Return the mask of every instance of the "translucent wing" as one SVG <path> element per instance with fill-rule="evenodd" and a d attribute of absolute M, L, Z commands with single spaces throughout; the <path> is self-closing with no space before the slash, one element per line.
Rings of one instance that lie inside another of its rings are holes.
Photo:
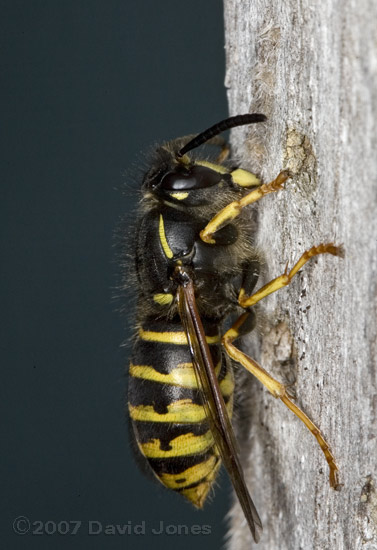
<path fill-rule="evenodd" d="M 178 307 L 182 323 L 188 339 L 198 384 L 204 395 L 204 406 L 212 433 L 224 464 L 229 475 L 248 523 L 255 542 L 259 541 L 262 530 L 262 524 L 254 504 L 247 489 L 237 451 L 237 443 L 215 372 L 212 359 L 206 339 L 204 330 L 196 304 L 192 280 L 183 268 L 179 268 L 180 272 L 178 295 Z"/>

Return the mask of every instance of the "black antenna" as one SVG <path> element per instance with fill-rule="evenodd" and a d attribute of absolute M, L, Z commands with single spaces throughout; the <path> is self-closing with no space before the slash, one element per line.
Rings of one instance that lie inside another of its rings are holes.
<path fill-rule="evenodd" d="M 230 117 L 219 122 L 199 134 L 178 151 L 177 157 L 181 157 L 189 151 L 203 144 L 215 136 L 226 130 L 236 127 L 253 123 L 263 122 L 267 120 L 267 117 L 262 114 L 255 113 L 251 114 L 247 114 Z"/>

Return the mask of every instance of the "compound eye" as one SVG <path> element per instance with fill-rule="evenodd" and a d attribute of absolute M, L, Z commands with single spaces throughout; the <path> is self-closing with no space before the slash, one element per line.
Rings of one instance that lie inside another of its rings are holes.
<path fill-rule="evenodd" d="M 201 189 L 213 186 L 219 183 L 222 179 L 222 175 L 209 168 L 201 166 L 193 166 L 189 168 L 177 168 L 176 170 L 169 172 L 163 177 L 159 186 L 161 189 L 169 191 L 185 191 L 197 189 Z"/>

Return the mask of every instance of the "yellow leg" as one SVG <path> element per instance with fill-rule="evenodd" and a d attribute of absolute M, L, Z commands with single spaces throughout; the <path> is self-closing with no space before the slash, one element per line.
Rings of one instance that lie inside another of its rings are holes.
<path fill-rule="evenodd" d="M 333 455 L 328 444 L 321 433 L 319 429 L 301 409 L 291 401 L 287 393 L 285 386 L 276 380 L 264 369 L 255 361 L 235 347 L 232 343 L 240 334 L 240 329 L 248 317 L 248 313 L 243 313 L 230 329 L 224 334 L 222 342 L 228 355 L 243 366 L 261 382 L 270 392 L 275 397 L 280 398 L 285 405 L 304 423 L 317 440 L 328 463 L 330 470 L 329 480 L 330 486 L 336 489 L 339 488 L 338 469 Z"/>
<path fill-rule="evenodd" d="M 221 151 L 218 156 L 216 160 L 217 163 L 222 164 L 228 157 L 230 153 L 230 147 L 228 143 L 224 140 L 224 142 L 221 147 Z"/>
<path fill-rule="evenodd" d="M 216 163 L 222 164 L 228 157 L 230 153 L 230 148 L 228 144 L 225 144 L 221 151 L 216 160 L 218 162 Z"/>
<path fill-rule="evenodd" d="M 221 150 L 216 160 L 216 163 L 220 164 L 220 165 L 226 160 L 229 155 L 230 151 L 230 147 L 226 140 L 221 136 L 214 136 L 214 137 L 207 141 L 207 144 L 219 147 Z"/>
<path fill-rule="evenodd" d="M 288 271 L 288 263 L 287 265 L 284 274 L 274 279 L 265 285 L 256 292 L 250 296 L 245 296 L 244 290 L 241 289 L 238 300 L 240 305 L 245 309 L 254 305 L 262 299 L 289 284 L 293 278 L 309 259 L 317 255 L 327 253 L 337 256 L 343 256 L 344 254 L 343 248 L 336 246 L 332 243 L 328 243 L 326 244 L 322 244 L 315 246 L 304 252 L 298 261 L 290 271 Z"/>
<path fill-rule="evenodd" d="M 232 220 L 239 215 L 241 211 L 244 207 L 257 201 L 265 195 L 282 189 L 284 182 L 288 179 L 289 175 L 287 171 L 283 171 L 271 182 L 260 186 L 246 195 L 238 201 L 234 201 L 228 205 L 215 215 L 201 232 L 200 236 L 203 241 L 210 244 L 215 244 L 214 233 L 226 225 Z"/>

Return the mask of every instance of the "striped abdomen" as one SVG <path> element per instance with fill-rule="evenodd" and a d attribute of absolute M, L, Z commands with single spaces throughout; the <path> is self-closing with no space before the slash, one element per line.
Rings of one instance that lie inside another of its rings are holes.
<path fill-rule="evenodd" d="M 134 347 L 129 379 L 129 412 L 136 439 L 140 450 L 147 460 L 157 478 L 167 487 L 181 493 L 197 507 L 202 507 L 221 464 L 218 452 L 206 418 L 202 395 L 198 387 L 186 336 L 179 321 L 149 320 L 143 324 Z M 230 415 L 232 414 L 233 391 L 234 387 L 232 369 L 222 357 L 218 326 L 210 325 L 204 321 L 204 327 L 222 393 Z"/>

